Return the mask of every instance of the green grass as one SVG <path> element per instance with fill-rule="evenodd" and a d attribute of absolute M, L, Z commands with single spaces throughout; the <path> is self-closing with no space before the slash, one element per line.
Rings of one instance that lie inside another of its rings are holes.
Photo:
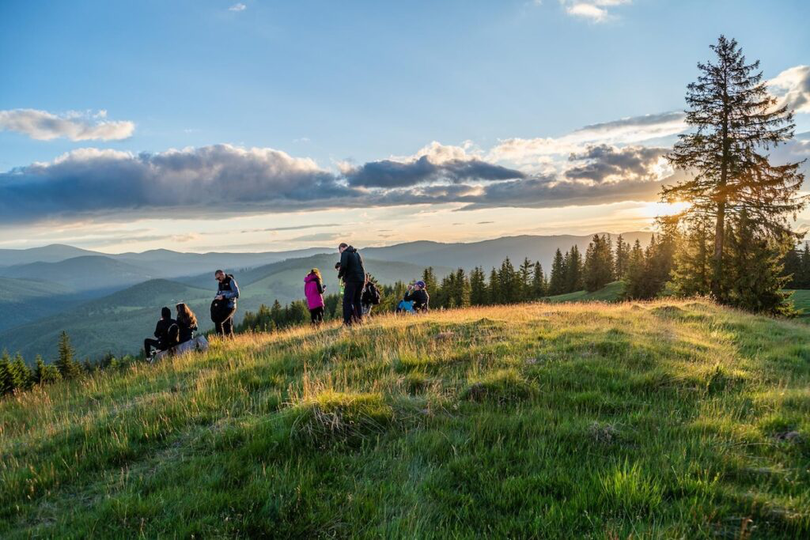
<path fill-rule="evenodd" d="M 620 299 L 623 289 L 623 284 L 620 280 L 609 284 L 603 288 L 593 292 L 581 291 L 548 297 L 545 301 L 553 303 L 574 302 L 615 302 Z"/>
<path fill-rule="evenodd" d="M 792 290 L 787 292 L 793 293 L 792 294 L 791 298 L 794 304 L 794 307 L 798 310 L 802 310 L 798 318 L 804 322 L 810 322 L 810 290 L 805 289 L 803 290 Z"/>
<path fill-rule="evenodd" d="M 337 538 L 807 538 L 810 534 L 810 334 L 806 325 L 747 315 L 700 301 L 664 301 L 652 303 L 598 303 L 544 304 L 439 312 L 423 317 L 382 317 L 355 331 L 334 327 L 242 336 L 232 343 L 214 342 L 209 353 L 103 373 L 82 381 L 43 388 L 2 400 L 0 410 L 0 537 Z"/>

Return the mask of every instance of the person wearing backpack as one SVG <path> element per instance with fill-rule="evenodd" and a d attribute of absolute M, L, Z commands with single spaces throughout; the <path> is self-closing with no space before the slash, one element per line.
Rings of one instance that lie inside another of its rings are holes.
<path fill-rule="evenodd" d="M 311 321 L 314 326 L 320 325 L 323 321 L 325 305 L 323 295 L 326 289 L 320 272 L 317 268 L 313 268 L 304 280 L 305 285 L 304 290 L 307 303 L 311 316 Z"/>
<path fill-rule="evenodd" d="M 215 271 L 215 278 L 218 283 L 218 287 L 217 292 L 211 307 L 212 318 L 215 325 L 216 332 L 221 336 L 233 338 L 234 334 L 233 329 L 234 323 L 233 318 L 237 309 L 237 300 L 240 294 L 238 285 L 233 275 L 227 274 L 222 270 Z"/>
<path fill-rule="evenodd" d="M 426 283 L 420 280 L 409 286 L 407 291 L 403 299 L 403 302 L 412 302 L 412 310 L 417 313 L 422 312 L 427 312 L 429 309 L 429 303 L 430 299 L 429 294 L 426 288 Z"/>
<path fill-rule="evenodd" d="M 375 282 L 374 278 L 370 274 L 366 274 L 366 283 L 362 293 L 361 302 L 363 316 L 368 316 L 375 305 L 379 305 L 381 301 L 381 293 Z"/>
<path fill-rule="evenodd" d="M 344 325 L 349 326 L 355 323 L 361 323 L 363 317 L 361 301 L 366 274 L 362 257 L 356 248 L 342 242 L 338 248 L 341 255 L 338 278 L 342 280 L 344 285 L 343 306 L 343 313 Z"/>
<path fill-rule="evenodd" d="M 148 338 L 144 340 L 144 352 L 147 359 L 151 357 L 153 353 L 151 349 L 155 349 L 155 352 L 167 350 L 178 343 L 179 333 L 179 329 L 176 321 L 171 316 L 171 310 L 167 307 L 163 307 L 161 311 L 161 318 L 157 323 L 154 333 L 155 339 Z"/>

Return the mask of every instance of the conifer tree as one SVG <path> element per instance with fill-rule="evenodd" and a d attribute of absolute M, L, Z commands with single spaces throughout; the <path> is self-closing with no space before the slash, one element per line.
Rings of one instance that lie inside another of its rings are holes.
<path fill-rule="evenodd" d="M 474 306 L 482 306 L 487 304 L 488 299 L 486 277 L 483 268 L 477 267 L 472 270 L 469 278 L 470 290 L 470 303 Z"/>
<path fill-rule="evenodd" d="M 565 288 L 566 293 L 578 291 L 584 289 L 583 278 L 583 260 L 578 248 L 575 244 L 566 255 L 564 260 L 566 273 Z"/>
<path fill-rule="evenodd" d="M 629 253 L 627 267 L 624 280 L 623 296 L 627 299 L 637 299 L 643 297 L 645 264 L 645 256 L 639 240 L 636 240 L 632 248 Z"/>
<path fill-rule="evenodd" d="M 461 308 L 469 307 L 471 304 L 471 292 L 470 283 L 465 272 L 461 267 L 455 272 L 455 288 L 452 295 L 454 299 L 454 303 Z"/>
<path fill-rule="evenodd" d="M 548 295 L 548 287 L 545 278 L 541 263 L 537 261 L 534 266 L 532 280 L 530 299 L 539 300 Z"/>
<path fill-rule="evenodd" d="M 779 258 L 773 255 L 782 248 L 773 245 L 776 240 L 758 235 L 755 227 L 748 217 L 747 211 L 743 210 L 735 227 L 731 226 L 728 234 L 729 268 L 732 274 L 728 276 L 729 301 L 734 305 L 750 311 L 782 315 L 789 315 L 793 313 L 792 305 L 787 300 L 790 295 L 782 291 L 788 279 L 783 274 L 783 267 Z"/>
<path fill-rule="evenodd" d="M 488 305 L 496 305 L 502 303 L 501 288 L 499 282 L 498 273 L 496 269 L 492 268 L 490 275 L 488 286 Z"/>
<path fill-rule="evenodd" d="M 519 300 L 524 301 L 532 299 L 532 278 L 534 266 L 532 262 L 526 257 L 522 263 L 518 271 L 518 275 L 520 284 L 520 296 Z"/>
<path fill-rule="evenodd" d="M 17 353 L 14 360 L 11 364 L 13 381 L 15 388 L 26 390 L 30 389 L 33 383 L 33 375 L 30 369 L 26 364 L 21 354 Z"/>
<path fill-rule="evenodd" d="M 73 379 L 81 376 L 81 370 L 79 365 L 73 360 L 75 353 L 67 333 L 64 331 L 60 334 L 58 346 L 58 358 L 55 365 L 63 379 Z"/>
<path fill-rule="evenodd" d="M 13 383 L 13 379 L 11 371 L 11 364 L 10 357 L 7 351 L 3 351 L 2 355 L 0 355 L 0 395 L 4 395 L 13 392 L 15 388 Z"/>
<path fill-rule="evenodd" d="M 566 292 L 566 276 L 564 258 L 559 247 L 556 251 L 552 264 L 551 272 L 548 287 L 548 295 L 553 296 L 562 294 Z"/>
<path fill-rule="evenodd" d="M 617 239 L 615 251 L 615 256 L 614 271 L 615 279 L 620 280 L 624 278 L 628 263 L 630 249 L 630 245 L 624 241 L 622 235 L 619 235 Z"/>
<path fill-rule="evenodd" d="M 592 240 L 587 249 L 584 267 L 584 273 L 583 278 L 585 289 L 590 292 L 596 291 L 604 287 L 609 283 L 613 281 L 613 259 L 609 240 L 606 236 L 594 235 Z"/>
<path fill-rule="evenodd" d="M 435 275 L 434 269 L 432 267 L 428 267 L 423 271 L 423 275 L 422 279 L 425 283 L 428 294 L 433 295 L 437 292 L 438 286 L 438 281 Z"/>
<path fill-rule="evenodd" d="M 753 238 L 774 238 L 779 246 L 787 243 L 786 238 L 799 239 L 790 229 L 789 219 L 805 207 L 806 200 L 797 193 L 804 179 L 797 162 L 773 166 L 766 151 L 791 139 L 794 131 L 793 116 L 786 106 L 778 107 L 776 98 L 770 95 L 759 68 L 759 62 L 748 64 L 736 41 L 721 36 L 716 45 L 711 46 L 717 61 L 698 64 L 700 74 L 697 81 L 688 85 L 686 122 L 692 129 L 682 136 L 668 158 L 675 167 L 694 175 L 689 179 L 663 189 L 664 201 L 687 201 L 691 205 L 680 216 L 686 229 L 704 226 L 708 220 L 713 224 L 709 233 L 711 270 L 709 291 L 718 301 L 729 302 L 730 283 L 724 265 L 729 258 L 725 248 L 727 225 L 740 225 L 742 211 L 746 212 Z M 780 256 L 778 250 L 760 253 L 769 257 Z M 776 264 L 775 260 L 768 260 L 768 265 Z"/>
<path fill-rule="evenodd" d="M 513 265 L 508 257 L 503 262 L 498 273 L 498 279 L 500 290 L 500 299 L 498 303 L 507 304 L 515 303 L 519 300 L 521 291 L 521 285 L 519 277 Z"/>

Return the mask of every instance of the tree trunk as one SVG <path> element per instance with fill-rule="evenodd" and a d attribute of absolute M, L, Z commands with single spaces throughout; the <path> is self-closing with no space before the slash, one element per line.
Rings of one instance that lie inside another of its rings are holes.
<path fill-rule="evenodd" d="M 722 280 L 723 264 L 722 256 L 723 251 L 725 208 L 725 202 L 719 202 L 718 205 L 715 232 L 715 237 L 713 259 L 713 269 L 711 283 L 712 294 L 716 300 L 722 300 L 722 288 L 721 284 Z"/>

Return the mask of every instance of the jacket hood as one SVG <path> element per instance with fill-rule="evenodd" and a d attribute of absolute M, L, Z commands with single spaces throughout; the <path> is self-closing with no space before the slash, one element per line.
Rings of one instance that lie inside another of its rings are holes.
<path fill-rule="evenodd" d="M 305 283 L 307 283 L 317 279 L 317 278 L 318 277 L 313 274 L 307 274 L 304 279 Z"/>

